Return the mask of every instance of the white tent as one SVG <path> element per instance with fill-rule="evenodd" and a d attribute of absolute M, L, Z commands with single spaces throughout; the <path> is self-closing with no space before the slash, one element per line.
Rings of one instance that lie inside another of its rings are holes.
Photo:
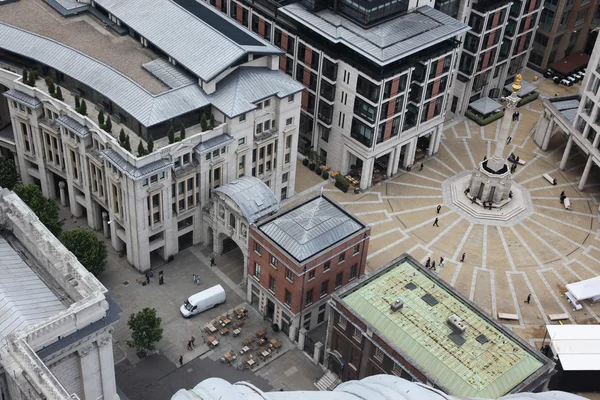
<path fill-rule="evenodd" d="M 593 278 L 566 285 L 567 290 L 579 301 L 590 299 L 594 302 L 600 300 L 600 276 Z"/>
<path fill-rule="evenodd" d="M 587 371 L 591 370 L 600 371 L 600 325 L 548 325 L 546 326 L 550 339 L 550 345 L 553 352 L 560 360 L 563 370 L 568 371 Z"/>

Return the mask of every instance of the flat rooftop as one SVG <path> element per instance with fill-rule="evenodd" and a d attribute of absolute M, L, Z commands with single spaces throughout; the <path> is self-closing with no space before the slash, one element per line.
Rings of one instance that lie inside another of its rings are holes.
<path fill-rule="evenodd" d="M 308 10 L 300 2 L 281 7 L 278 11 L 308 27 L 331 42 L 343 44 L 360 54 L 381 65 L 387 64 L 425 49 L 436 44 L 455 37 L 469 30 L 468 26 L 442 12 L 427 6 L 421 7 L 409 13 L 367 29 L 361 27 L 339 14 L 327 9 L 314 13 Z"/>
<path fill-rule="evenodd" d="M 365 225 L 325 196 L 318 196 L 277 216 L 273 219 L 259 226 L 258 229 L 296 260 L 302 262 L 339 242 L 345 238 L 363 229 Z"/>
<path fill-rule="evenodd" d="M 474 397 L 497 398 L 508 393 L 543 366 L 542 357 L 536 357 L 531 349 L 510 334 L 502 327 L 468 301 L 461 298 L 444 284 L 408 259 L 404 259 L 352 286 L 339 296 L 346 307 L 367 322 L 393 345 L 417 364 L 452 395 Z M 467 328 L 462 335 L 451 328 L 447 321 L 452 314 L 458 316 Z M 389 305 L 399 299 L 404 302 L 403 308 L 395 313 Z"/>
<path fill-rule="evenodd" d="M 88 13 L 66 19 L 42 1 L 30 0 L 21 0 L 10 4 L 3 5 L 0 14 L 0 21 L 5 23 L 48 38 L 75 49 L 110 66 L 131 79 L 151 93 L 156 94 L 168 91 L 168 87 L 145 70 L 142 65 L 160 57 L 149 50 L 144 48 L 133 38 L 129 36 L 119 36 L 103 26 L 99 20 Z"/>
<path fill-rule="evenodd" d="M 4 237 L 0 236 L 0 340 L 5 338 L 12 333 L 28 326 L 36 324 L 66 309 L 66 305 L 61 301 L 59 297 L 23 259 L 21 255 L 10 245 Z M 31 256 L 27 260 L 34 260 Z"/>
<path fill-rule="evenodd" d="M 549 104 L 553 107 L 569 121 L 572 126 L 574 124 L 577 113 L 580 103 L 580 95 L 572 95 L 570 96 L 556 97 L 552 97 L 548 98 Z"/>

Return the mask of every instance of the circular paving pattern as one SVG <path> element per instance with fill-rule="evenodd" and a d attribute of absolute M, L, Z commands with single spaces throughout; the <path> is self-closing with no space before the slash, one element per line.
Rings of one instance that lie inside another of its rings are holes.
<path fill-rule="evenodd" d="M 469 175 L 478 160 L 490 155 L 499 131 L 499 122 L 482 127 L 464 119 L 454 119 L 446 124 L 440 150 L 435 156 L 424 159 L 425 168 L 421 171 L 403 172 L 361 194 L 343 194 L 329 183 L 326 193 L 372 227 L 368 264 L 369 271 L 376 269 L 406 252 L 423 261 L 430 257 L 439 264 L 440 257 L 445 257 L 444 265 L 436 270 L 440 276 L 495 317 L 500 313 L 517 314 L 519 321 L 502 321 L 518 334 L 538 345 L 544 337 L 544 325 L 550 323 L 548 314 L 566 313 L 570 317 L 562 323 L 600 323 L 600 304 L 585 303 L 583 310 L 575 312 L 564 297 L 565 284 L 600 275 L 600 239 L 597 214 L 600 191 L 600 174 L 593 167 L 585 191 L 577 191 L 577 184 L 587 159 L 574 146 L 565 171 L 557 169 L 567 140 L 559 134 L 553 137 L 547 152 L 540 151 L 533 141 L 534 126 L 542 111 L 541 101 L 536 101 L 520 109 L 522 117 L 514 126 L 512 142 L 506 150 L 507 155 L 511 150 L 525 162 L 513 176 L 515 187 L 522 189 L 524 209 L 506 225 L 489 219 L 479 219 L 459 209 L 452 201 L 449 184 Z M 572 203 L 572 211 L 565 210 L 558 198 L 564 190 Z M 542 176 L 545 172 L 557 179 L 558 184 L 552 187 Z M 523 303 L 529 293 L 533 297 L 530 304 Z M 432 226 L 438 216 L 439 227 Z M 441 212 L 437 215 L 437 206 L 442 204 Z M 466 261 L 459 262 L 464 252 Z"/>

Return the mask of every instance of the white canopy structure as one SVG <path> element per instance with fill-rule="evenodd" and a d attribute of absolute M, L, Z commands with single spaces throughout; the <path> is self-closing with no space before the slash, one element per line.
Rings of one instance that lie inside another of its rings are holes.
<path fill-rule="evenodd" d="M 579 301 L 590 299 L 594 302 L 600 301 L 600 276 L 574 283 L 568 284 L 566 286 L 567 290 Z"/>
<path fill-rule="evenodd" d="M 553 352 L 560 360 L 563 370 L 568 371 L 600 371 L 600 325 L 548 325 L 546 326 L 550 339 L 550 345 Z"/>

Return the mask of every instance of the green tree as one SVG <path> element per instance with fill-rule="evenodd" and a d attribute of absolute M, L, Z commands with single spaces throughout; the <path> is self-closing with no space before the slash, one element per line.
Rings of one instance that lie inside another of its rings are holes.
<path fill-rule="evenodd" d="M 147 154 L 149 154 L 153 152 L 154 146 L 153 139 L 151 135 L 150 134 L 147 144 Z"/>
<path fill-rule="evenodd" d="M 132 331 L 131 340 L 126 342 L 128 346 L 134 348 L 138 351 L 154 351 L 156 348 L 155 344 L 162 339 L 163 332 L 163 328 L 161 327 L 162 319 L 156 315 L 156 309 L 152 308 L 144 308 L 143 310 L 137 313 L 133 313 L 128 320 L 128 326 Z"/>
<path fill-rule="evenodd" d="M 128 134 L 125 139 L 125 141 L 123 145 L 124 149 L 130 152 L 131 152 L 130 138 Z"/>
<path fill-rule="evenodd" d="M 168 136 L 169 144 L 175 143 L 174 142 L 174 138 L 175 140 L 174 133 L 174 129 L 171 127 L 168 132 Z"/>
<path fill-rule="evenodd" d="M 215 122 L 214 115 L 215 114 L 211 113 L 210 118 L 210 126 L 212 130 L 215 126 Z"/>
<path fill-rule="evenodd" d="M 26 69 L 23 69 L 22 79 L 22 83 L 26 84 L 28 81 L 28 74 Z"/>
<path fill-rule="evenodd" d="M 185 128 L 184 124 L 182 123 L 180 127 L 180 135 L 181 139 L 185 139 L 186 135 Z"/>
<path fill-rule="evenodd" d="M 98 114 L 98 122 L 101 129 L 104 124 L 105 123 L 104 114 L 102 110 L 100 110 Z"/>
<path fill-rule="evenodd" d="M 56 86 L 55 98 L 62 101 L 63 100 L 64 100 L 60 86 Z"/>
<path fill-rule="evenodd" d="M 104 128 L 103 128 L 106 132 L 111 133 L 112 129 L 112 123 L 110 117 L 111 116 L 108 116 L 105 123 Z"/>
<path fill-rule="evenodd" d="M 78 95 L 76 95 L 75 98 L 75 107 L 77 112 L 79 112 L 79 110 L 81 105 L 80 103 L 80 99 Z"/>
<path fill-rule="evenodd" d="M 208 130 L 208 125 L 206 115 L 203 113 L 201 117 L 201 121 L 200 122 L 202 131 L 204 131 Z"/>
<path fill-rule="evenodd" d="M 54 83 L 52 79 L 49 77 L 46 78 L 46 82 L 48 89 L 48 90 L 51 95 L 55 93 L 56 88 Z"/>
<path fill-rule="evenodd" d="M 99 275 L 103 272 L 107 259 L 107 249 L 105 243 L 97 238 L 96 234 L 91 230 L 77 228 L 67 231 L 62 234 L 60 239 L 64 246 L 73 253 L 84 267 L 95 276 Z"/>
<path fill-rule="evenodd" d="M 140 157 L 145 155 L 146 153 L 144 146 L 142 142 L 143 141 L 140 141 L 138 146 L 137 153 L 138 153 L 137 156 Z"/>
<path fill-rule="evenodd" d="M 87 106 L 85 100 L 86 99 L 82 99 L 80 105 L 79 113 L 84 116 L 87 115 Z"/>
<path fill-rule="evenodd" d="M 35 87 L 36 81 L 35 77 L 33 73 L 30 73 L 29 76 L 27 83 L 29 86 L 34 87 Z"/>
<path fill-rule="evenodd" d="M 27 204 L 40 220 L 49 230 L 53 234 L 57 237 L 60 237 L 62 230 L 63 221 L 59 219 L 59 207 L 57 203 L 44 197 L 40 189 L 37 185 L 32 184 L 28 185 L 19 185 L 14 188 L 14 192 Z"/>
<path fill-rule="evenodd" d="M 127 136 L 126 135 L 123 128 L 121 128 L 119 135 L 119 144 L 120 142 L 121 146 L 124 146 L 126 139 Z"/>
<path fill-rule="evenodd" d="M 18 184 L 20 179 L 17 171 L 16 166 L 13 160 L 0 156 L 0 187 L 7 188 L 11 190 Z"/>

